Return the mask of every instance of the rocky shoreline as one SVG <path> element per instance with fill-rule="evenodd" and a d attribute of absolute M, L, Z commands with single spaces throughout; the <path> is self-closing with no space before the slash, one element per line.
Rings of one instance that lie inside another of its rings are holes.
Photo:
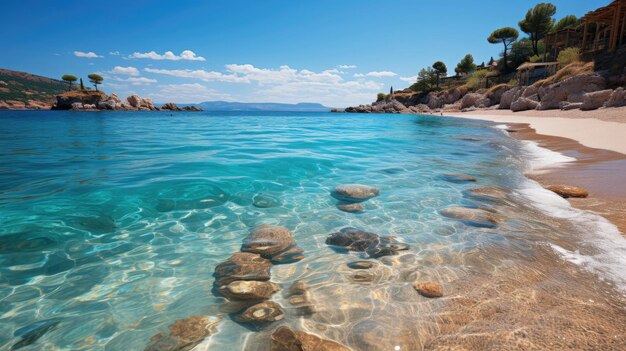
<path fill-rule="evenodd" d="M 56 102 L 52 104 L 41 102 L 31 102 L 27 105 L 22 102 L 16 101 L 0 101 L 0 110 L 60 110 L 83 111 L 168 111 L 183 111 L 198 112 L 203 110 L 195 106 L 190 106 L 178 107 L 175 103 L 171 102 L 166 103 L 159 107 L 155 105 L 151 98 L 143 98 L 136 94 L 127 97 L 123 100 L 115 93 L 108 95 L 100 91 L 84 91 L 76 90 L 61 94 L 56 96 Z"/>
<path fill-rule="evenodd" d="M 515 86 L 504 84 L 497 85 L 489 89 L 482 89 L 475 91 L 471 91 L 464 86 L 447 90 L 418 94 L 396 93 L 393 98 L 375 102 L 371 104 L 347 108 L 344 112 L 353 113 L 388 113 L 411 114 L 430 114 L 450 112 L 464 112 L 482 110 L 510 110 L 516 112 L 530 110 L 549 110 L 553 109 L 570 110 L 574 109 L 587 110 L 593 110 L 603 108 L 626 106 L 626 91 L 622 86 L 614 89 L 607 88 L 612 85 L 611 80 L 598 73 L 586 73 L 572 76 L 568 78 L 549 84 L 543 81 L 527 86 Z"/>

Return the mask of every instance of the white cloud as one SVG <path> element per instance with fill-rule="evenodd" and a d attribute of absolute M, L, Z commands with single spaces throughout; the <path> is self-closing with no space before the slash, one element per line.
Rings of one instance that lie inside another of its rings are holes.
<path fill-rule="evenodd" d="M 159 54 L 154 51 L 143 53 L 136 52 L 129 56 L 129 58 L 145 59 L 160 60 L 171 60 L 176 61 L 180 60 L 201 61 L 206 61 L 205 57 L 197 56 L 192 50 L 183 50 L 179 56 L 175 55 L 172 51 L 168 51 L 163 54 Z"/>
<path fill-rule="evenodd" d="M 128 67 L 116 66 L 111 72 L 111 73 L 116 74 L 128 75 L 133 76 L 139 76 L 140 74 L 138 69 L 134 67 Z"/>
<path fill-rule="evenodd" d="M 86 58 L 100 58 L 103 56 L 100 56 L 93 52 L 88 52 L 74 51 L 74 55 L 77 57 Z"/>
<path fill-rule="evenodd" d="M 338 68 L 341 69 L 354 69 L 358 67 L 355 65 L 339 65 Z"/>
<path fill-rule="evenodd" d="M 140 85 L 148 85 L 153 83 L 157 83 L 157 80 L 143 77 L 135 77 L 123 78 L 115 77 L 114 79 L 117 81 L 124 82 L 128 82 L 135 86 Z"/>
<path fill-rule="evenodd" d="M 411 83 L 415 83 L 417 80 L 417 74 L 416 76 L 406 77 L 400 77 L 399 79 L 403 81 L 405 81 Z"/>
<path fill-rule="evenodd" d="M 345 80 L 341 75 L 341 71 L 333 69 L 316 72 L 306 69 L 298 70 L 285 65 L 277 69 L 256 67 L 250 64 L 230 64 L 225 66 L 225 72 L 198 70 L 173 70 L 144 68 L 146 72 L 184 78 L 192 78 L 210 82 L 222 82 L 246 84 L 251 86 L 252 92 L 246 93 L 244 101 L 262 101 L 291 103 L 304 102 L 319 102 L 331 106 L 345 106 L 370 102 L 375 99 L 376 93 L 380 92 L 383 87 L 382 83 L 366 79 L 352 80 Z"/>
<path fill-rule="evenodd" d="M 397 74 L 393 72 L 389 71 L 373 71 L 365 74 L 357 73 L 359 74 L 354 74 L 354 77 L 358 78 L 367 77 L 375 77 L 379 78 L 384 77 L 392 77 L 397 76 Z"/>
<path fill-rule="evenodd" d="M 206 87 L 206 86 L 196 83 L 191 84 L 179 84 L 163 85 L 159 86 L 159 91 L 155 93 L 149 94 L 152 99 L 159 102 L 195 103 L 218 100 L 232 100 L 231 96 Z"/>
<path fill-rule="evenodd" d="M 111 88 L 120 90 L 123 89 L 127 89 L 128 87 L 128 85 L 123 84 L 107 83 L 102 84 L 107 87 L 111 87 Z"/>
<path fill-rule="evenodd" d="M 120 56 L 120 52 L 118 51 L 112 51 L 108 53 L 110 54 L 108 55 L 116 56 Z"/>

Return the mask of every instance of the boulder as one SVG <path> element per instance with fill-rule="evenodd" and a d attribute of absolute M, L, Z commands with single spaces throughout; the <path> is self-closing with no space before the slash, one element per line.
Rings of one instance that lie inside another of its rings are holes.
<path fill-rule="evenodd" d="M 353 251 L 360 251 L 360 252 L 377 247 L 380 243 L 380 239 L 377 234 L 364 231 L 353 228 L 344 228 L 338 232 L 329 234 L 325 242 L 328 245 L 340 247 Z"/>
<path fill-rule="evenodd" d="M 443 180 L 450 182 L 458 183 L 467 182 L 476 182 L 477 180 L 478 179 L 470 175 L 461 173 L 445 173 L 440 176 Z"/>
<path fill-rule="evenodd" d="M 516 95 L 521 92 L 521 88 L 519 87 L 515 87 L 510 89 L 503 92 L 500 101 L 500 109 L 510 109 L 512 102 L 516 99 Z"/>
<path fill-rule="evenodd" d="M 220 322 L 220 318 L 209 316 L 193 316 L 188 318 L 180 320 L 169 326 L 169 333 L 160 333 L 152 337 L 149 344 L 144 351 L 187 351 L 192 349 L 208 336 L 217 332 L 216 326 Z"/>
<path fill-rule="evenodd" d="M 626 104 L 626 91 L 623 87 L 618 87 L 618 88 L 614 90 L 609 99 L 605 102 L 604 107 L 618 107 L 625 106 Z"/>
<path fill-rule="evenodd" d="M 441 108 L 444 104 L 445 102 L 440 98 L 436 92 L 432 92 L 427 95 L 426 100 L 426 105 L 431 109 Z"/>
<path fill-rule="evenodd" d="M 539 102 L 536 101 L 532 99 L 523 97 L 520 97 L 520 98 L 514 101 L 511 105 L 511 110 L 515 112 L 523 111 L 528 110 L 532 110 L 536 109 L 539 105 Z"/>
<path fill-rule="evenodd" d="M 239 252 L 234 254 L 227 260 L 216 267 L 214 275 L 215 276 L 217 285 L 223 285 L 228 284 L 234 281 L 243 280 L 266 281 L 270 279 L 270 269 L 272 265 L 270 261 L 257 254 L 245 252 Z"/>
<path fill-rule="evenodd" d="M 605 78 L 597 74 L 580 74 L 582 75 L 577 75 L 546 87 L 541 87 L 539 90 L 539 95 L 541 102 L 538 108 L 539 110 L 555 109 L 559 108 L 559 103 L 564 101 L 573 102 L 583 102 L 583 96 L 586 93 L 602 90 L 605 88 L 606 82 Z"/>
<path fill-rule="evenodd" d="M 71 104 L 71 110 L 82 110 L 84 107 L 85 106 L 81 103 L 79 102 L 75 102 Z"/>
<path fill-rule="evenodd" d="M 342 211 L 351 213 L 364 211 L 364 209 L 362 205 L 358 203 L 339 203 L 338 205 L 337 203 L 337 208 Z"/>
<path fill-rule="evenodd" d="M 331 340 L 324 339 L 312 334 L 307 333 L 300 331 L 295 331 L 285 326 L 281 326 L 274 331 L 271 336 L 271 342 L 270 351 L 352 351 L 349 347 Z"/>
<path fill-rule="evenodd" d="M 172 102 L 169 102 L 161 106 L 161 110 L 176 111 L 181 111 L 181 110 L 176 104 Z"/>
<path fill-rule="evenodd" d="M 96 106 L 98 109 L 105 110 L 113 110 L 116 108 L 116 104 L 115 101 L 109 99 L 109 100 L 99 102 Z"/>
<path fill-rule="evenodd" d="M 482 209 L 458 207 L 450 207 L 439 211 L 442 216 L 461 221 L 469 225 L 480 227 L 494 227 L 502 221 L 496 214 Z"/>
<path fill-rule="evenodd" d="M 88 104 L 97 106 L 101 101 L 104 101 L 108 98 L 107 95 L 102 92 L 98 91 L 71 91 L 56 96 L 56 102 L 51 109 L 56 110 L 67 110 L 74 109 L 75 103 Z"/>
<path fill-rule="evenodd" d="M 235 321 L 242 323 L 248 323 L 260 325 L 276 322 L 284 318 L 284 311 L 281 305 L 273 301 L 266 301 L 254 305 L 247 308 L 234 317 Z"/>
<path fill-rule="evenodd" d="M 509 90 L 514 87 L 505 84 L 501 84 L 494 87 L 490 89 L 486 96 L 490 101 L 490 106 L 500 104 L 502 97 L 505 92 Z"/>
<path fill-rule="evenodd" d="M 583 188 L 575 186 L 563 185 L 550 185 L 545 188 L 556 193 L 564 198 L 568 198 L 572 197 L 577 198 L 586 198 L 589 194 L 587 190 Z"/>
<path fill-rule="evenodd" d="M 116 104 L 118 104 L 122 102 L 118 95 L 114 93 L 112 93 L 107 100 L 112 101 Z"/>
<path fill-rule="evenodd" d="M 337 186 L 333 191 L 332 196 L 339 200 L 347 202 L 362 202 L 379 195 L 379 190 L 378 188 L 360 184 L 349 184 Z"/>
<path fill-rule="evenodd" d="M 560 109 L 563 110 L 568 110 L 579 109 L 582 107 L 583 103 L 575 103 L 565 102 L 561 102 L 559 105 Z"/>
<path fill-rule="evenodd" d="M 415 290 L 425 297 L 432 298 L 437 298 L 443 296 L 443 289 L 440 284 L 432 282 L 428 282 L 426 283 L 416 283 L 414 286 Z"/>
<path fill-rule="evenodd" d="M 604 106 L 606 102 L 610 99 L 613 92 L 610 88 L 606 90 L 586 93 L 583 96 L 583 102 L 580 108 L 582 110 L 592 110 L 597 109 Z"/>
<path fill-rule="evenodd" d="M 481 94 L 475 93 L 469 93 L 464 96 L 461 100 L 461 107 L 462 109 L 472 107 L 476 105 L 477 102 L 485 97 Z"/>
<path fill-rule="evenodd" d="M 488 98 L 482 98 L 478 100 L 477 100 L 474 106 L 474 107 L 479 108 L 486 108 L 490 106 L 491 104 L 491 100 Z"/>
<path fill-rule="evenodd" d="M 220 295 L 232 300 L 246 301 L 255 300 L 266 300 L 270 299 L 272 295 L 279 291 L 279 286 L 275 283 L 260 281 L 234 281 L 226 285 L 221 286 L 218 291 Z"/>
<path fill-rule="evenodd" d="M 284 227 L 269 225 L 263 225 L 256 228 L 244 239 L 241 251 L 246 252 L 255 253 L 260 255 L 265 258 L 270 258 L 292 247 L 296 244 L 290 231 Z"/>
<path fill-rule="evenodd" d="M 137 109 L 140 107 L 141 107 L 143 99 L 138 95 L 134 94 L 135 95 L 128 96 L 126 99 L 126 103 L 131 107 Z"/>

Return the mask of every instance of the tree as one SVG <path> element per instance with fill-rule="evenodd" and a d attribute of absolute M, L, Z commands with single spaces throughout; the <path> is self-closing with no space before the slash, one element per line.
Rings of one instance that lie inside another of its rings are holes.
<path fill-rule="evenodd" d="M 554 24 L 554 20 L 552 17 L 556 12 L 556 6 L 550 3 L 539 3 L 533 8 L 528 10 L 524 19 L 519 22 L 519 26 L 522 31 L 529 35 L 531 41 L 534 54 L 539 55 L 539 49 L 538 44 L 539 42 L 547 32 L 551 30 Z"/>
<path fill-rule="evenodd" d="M 523 38 L 511 44 L 509 54 L 509 67 L 511 70 L 515 69 L 524 63 L 529 61 L 532 56 L 534 56 L 532 45 L 531 41 L 527 38 Z"/>
<path fill-rule="evenodd" d="M 84 86 L 82 78 L 80 78 L 80 89 L 81 91 L 84 90 Z"/>
<path fill-rule="evenodd" d="M 390 88 L 390 93 L 388 94 L 392 97 L 394 92 L 393 87 L 392 85 Z"/>
<path fill-rule="evenodd" d="M 582 22 L 574 15 L 569 15 L 564 17 L 560 20 L 553 26 L 552 31 L 555 32 L 568 27 L 573 27 L 577 26 Z"/>
<path fill-rule="evenodd" d="M 91 83 L 95 86 L 97 92 L 98 90 L 98 85 L 102 83 L 103 79 L 103 77 L 97 74 L 93 73 L 94 74 L 89 74 L 88 77 L 89 78 Z"/>
<path fill-rule="evenodd" d="M 488 65 L 491 66 L 492 66 L 495 61 L 493 57 L 491 57 L 489 62 Z"/>
<path fill-rule="evenodd" d="M 65 81 L 69 83 L 69 87 L 68 90 L 69 92 L 72 88 L 72 83 L 76 81 L 78 79 L 76 76 L 68 74 L 66 74 L 61 77 L 61 78 L 64 82 Z"/>
<path fill-rule="evenodd" d="M 378 93 L 377 96 L 377 102 L 385 100 L 387 97 L 388 96 L 383 93 Z"/>
<path fill-rule="evenodd" d="M 432 66 L 436 74 L 436 86 L 439 87 L 440 81 L 440 77 L 445 77 L 447 74 L 447 68 L 445 64 L 441 61 L 436 61 Z"/>
<path fill-rule="evenodd" d="M 507 56 L 509 45 L 513 43 L 519 36 L 519 32 L 515 29 L 511 27 L 505 27 L 496 30 L 487 38 L 488 42 L 493 44 L 502 43 L 504 46 L 504 53 L 503 57 L 504 65 L 504 74 L 508 73 L 508 58 Z"/>
<path fill-rule="evenodd" d="M 454 71 L 458 74 L 467 74 L 475 70 L 476 68 L 473 57 L 471 54 L 467 54 L 457 65 Z"/>

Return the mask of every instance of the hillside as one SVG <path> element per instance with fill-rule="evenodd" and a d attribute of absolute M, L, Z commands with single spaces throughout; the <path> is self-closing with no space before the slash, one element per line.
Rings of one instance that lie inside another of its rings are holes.
<path fill-rule="evenodd" d="M 28 73 L 15 71 L 4 69 L 0 69 L 0 109 L 5 108 L 13 108 L 18 109 L 22 108 L 39 109 L 49 109 L 52 104 L 55 100 L 56 95 L 67 91 L 67 84 L 61 81 L 41 76 L 33 75 Z"/>
<path fill-rule="evenodd" d="M 196 105 L 206 111 L 270 111 L 293 112 L 327 112 L 331 110 L 331 108 L 317 103 L 301 103 L 295 104 L 273 103 L 247 103 L 237 102 L 215 101 L 208 102 L 204 102 Z"/>

